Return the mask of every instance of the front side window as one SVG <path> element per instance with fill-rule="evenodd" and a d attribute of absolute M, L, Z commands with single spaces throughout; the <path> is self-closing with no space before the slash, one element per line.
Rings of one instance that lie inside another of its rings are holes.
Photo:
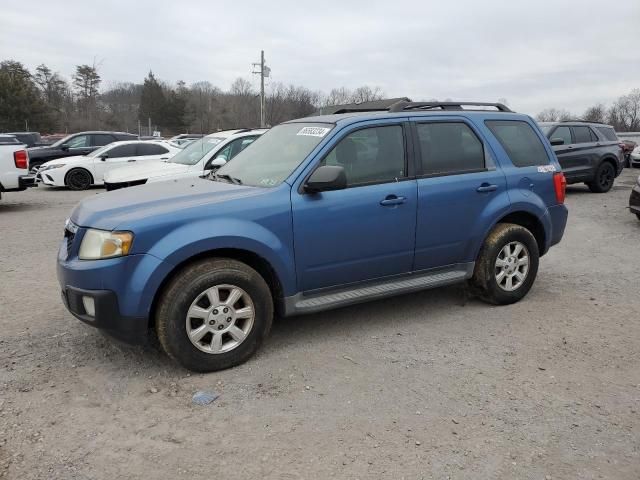
<path fill-rule="evenodd" d="M 421 155 L 422 175 L 436 175 L 468 172 L 481 170 L 485 168 L 484 149 L 483 144 L 474 133 L 466 124 L 459 122 L 423 123 L 416 126 Z"/>
<path fill-rule="evenodd" d="M 106 152 L 109 158 L 120 158 L 127 157 L 136 156 L 136 144 L 127 144 L 125 145 L 120 145 L 110 149 Z"/>
<path fill-rule="evenodd" d="M 575 143 L 591 143 L 591 135 L 589 127 L 583 126 L 575 126 L 573 128 L 575 139 Z"/>
<path fill-rule="evenodd" d="M 326 165 L 342 166 L 345 171 L 348 186 L 369 183 L 395 181 L 406 176 L 405 161 L 404 140 L 402 127 L 398 125 L 393 126 L 371 127 L 355 131 L 343 138 L 324 159 L 321 164 Z"/>
<path fill-rule="evenodd" d="M 510 158 L 511 162 L 517 167 L 523 167 L 541 165 L 545 165 L 549 163 L 549 159 L 543 144 L 533 129 L 527 122 L 521 121 L 499 120 L 488 120 L 484 122 L 500 143 Z"/>
<path fill-rule="evenodd" d="M 551 135 L 551 139 L 555 139 L 558 138 L 563 140 L 563 144 L 566 145 L 572 144 L 573 142 L 570 128 L 567 126 L 560 126 L 553 131 Z"/>
<path fill-rule="evenodd" d="M 67 143 L 68 148 L 82 148 L 89 147 L 89 137 L 86 135 L 80 135 L 70 139 Z"/>

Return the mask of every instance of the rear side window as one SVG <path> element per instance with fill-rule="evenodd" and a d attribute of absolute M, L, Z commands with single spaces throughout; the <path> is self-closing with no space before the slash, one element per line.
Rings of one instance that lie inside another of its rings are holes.
<path fill-rule="evenodd" d="M 604 136 L 606 140 L 611 141 L 618 141 L 617 135 L 612 127 L 596 127 L 597 130 Z"/>
<path fill-rule="evenodd" d="M 565 146 L 573 143 L 570 127 L 566 126 L 560 126 L 555 129 L 549 138 L 552 139 L 559 138 L 563 140 Z"/>
<path fill-rule="evenodd" d="M 549 159 L 547 153 L 541 141 L 534 130 L 527 122 L 519 121 L 496 120 L 485 122 L 487 126 L 499 141 L 509 156 L 513 164 L 518 167 L 523 167 L 549 164 Z"/>
<path fill-rule="evenodd" d="M 106 134 L 93 134 L 95 135 L 91 135 L 93 144 L 93 146 L 104 146 L 109 144 L 115 141 L 115 139 L 113 136 Z"/>
<path fill-rule="evenodd" d="M 437 122 L 418 124 L 416 126 L 421 155 L 422 175 L 436 175 L 460 173 L 485 169 L 484 149 L 482 143 L 475 134 L 466 124 L 459 122 Z"/>
<path fill-rule="evenodd" d="M 163 147 L 159 145 L 151 144 L 137 144 L 137 156 L 156 155 L 161 155 L 169 152 Z"/>
<path fill-rule="evenodd" d="M 572 127 L 574 132 L 575 139 L 575 143 L 591 143 L 591 135 L 589 127 L 583 126 L 576 126 Z"/>

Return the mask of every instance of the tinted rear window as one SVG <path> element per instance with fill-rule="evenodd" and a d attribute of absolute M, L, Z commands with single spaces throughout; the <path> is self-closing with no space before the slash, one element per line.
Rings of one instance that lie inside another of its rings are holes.
<path fill-rule="evenodd" d="M 596 127 L 597 130 L 604 136 L 606 140 L 611 141 L 618 141 L 617 135 L 612 127 Z"/>
<path fill-rule="evenodd" d="M 484 149 L 481 142 L 467 125 L 455 122 L 447 123 L 434 122 L 416 125 L 421 154 L 422 173 L 426 175 L 434 175 L 450 173 L 459 173 L 482 170 L 485 166 L 484 157 Z"/>
<path fill-rule="evenodd" d="M 583 126 L 576 126 L 573 127 L 575 139 L 575 143 L 588 143 L 592 141 L 589 127 Z"/>
<path fill-rule="evenodd" d="M 501 144 L 509 156 L 513 164 L 518 167 L 523 167 L 549 164 L 549 159 L 544 146 L 536 133 L 528 123 L 521 121 L 494 120 L 484 122 Z"/>

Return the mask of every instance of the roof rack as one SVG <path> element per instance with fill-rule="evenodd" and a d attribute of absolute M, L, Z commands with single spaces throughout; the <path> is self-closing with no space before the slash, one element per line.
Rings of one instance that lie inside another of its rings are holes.
<path fill-rule="evenodd" d="M 389 112 L 400 112 L 410 110 L 430 110 L 434 109 L 447 110 L 474 110 L 472 109 L 464 109 L 463 106 L 482 107 L 493 107 L 501 112 L 513 112 L 507 106 L 501 103 L 469 102 L 399 102 L 389 107 Z"/>

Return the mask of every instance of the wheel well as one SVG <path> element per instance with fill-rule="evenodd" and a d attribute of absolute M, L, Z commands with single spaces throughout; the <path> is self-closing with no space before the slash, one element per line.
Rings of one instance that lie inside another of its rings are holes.
<path fill-rule="evenodd" d="M 222 258 L 228 258 L 236 260 L 246 264 L 258 272 L 269 286 L 277 313 L 281 313 L 283 306 L 283 291 L 281 283 L 275 271 L 269 262 L 262 257 L 250 251 L 240 249 L 226 248 L 203 252 L 188 259 L 175 266 L 162 282 L 154 295 L 150 310 L 149 319 L 149 327 L 153 326 L 155 322 L 155 312 L 159 296 L 169 282 L 183 269 L 187 266 L 202 259 L 215 257 Z"/>
<path fill-rule="evenodd" d="M 532 214 L 520 211 L 511 213 L 500 219 L 497 223 L 511 223 L 519 225 L 529 230 L 533 235 L 536 240 L 541 257 L 545 252 L 545 231 L 543 226 L 539 219 Z"/>
<path fill-rule="evenodd" d="M 611 164 L 616 172 L 617 172 L 617 164 L 616 160 L 611 157 L 605 157 L 601 162 L 601 164 L 607 162 Z"/>
<path fill-rule="evenodd" d="M 69 174 L 75 170 L 83 170 L 89 174 L 91 180 L 91 184 L 94 184 L 94 178 L 91 172 L 85 168 L 81 167 L 75 167 L 71 169 L 65 174 L 64 182 L 66 186 L 67 184 L 68 186 L 67 179 Z"/>

